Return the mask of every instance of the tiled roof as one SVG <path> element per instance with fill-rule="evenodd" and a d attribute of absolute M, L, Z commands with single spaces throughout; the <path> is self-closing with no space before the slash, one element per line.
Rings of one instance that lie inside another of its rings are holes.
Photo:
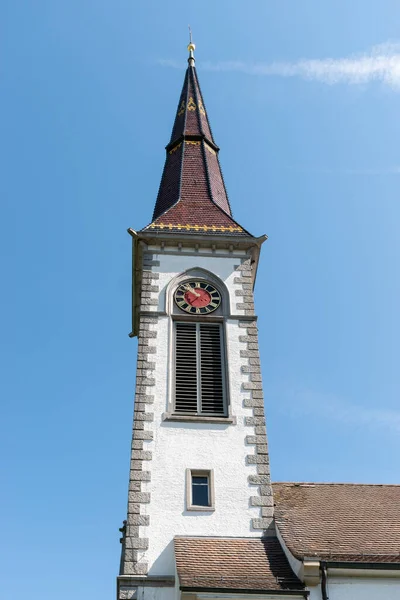
<path fill-rule="evenodd" d="M 174 123 L 170 142 L 166 148 L 166 159 L 152 221 L 143 231 L 150 230 L 168 232 L 183 231 L 187 232 L 218 233 L 249 236 L 250 234 L 233 219 L 218 158 L 219 149 L 215 144 L 209 123 L 193 60 L 191 60 L 187 69 Z"/>
<path fill-rule="evenodd" d="M 400 485 L 339 484 L 307 483 L 273 483 L 276 523 L 285 543 L 293 555 L 300 559 L 315 556 L 322 559 L 342 562 L 400 563 Z"/>
<path fill-rule="evenodd" d="M 215 145 L 203 99 L 197 75 L 196 68 L 191 64 L 188 65 L 178 105 L 170 141 L 170 146 L 181 136 L 185 134 L 198 135 L 204 135 L 211 142 Z"/>
<path fill-rule="evenodd" d="M 243 590 L 247 589 L 276 591 L 287 590 L 303 590 L 303 585 L 293 573 L 276 537 L 260 538 L 223 538 L 201 537 L 176 537 L 174 541 L 177 570 L 181 588 L 207 589 L 216 588 L 231 590 Z"/>

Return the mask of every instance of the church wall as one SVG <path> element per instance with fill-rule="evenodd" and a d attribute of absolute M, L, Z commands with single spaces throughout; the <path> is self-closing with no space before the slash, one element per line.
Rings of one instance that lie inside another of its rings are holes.
<path fill-rule="evenodd" d="M 260 532 L 251 529 L 251 519 L 259 517 L 261 509 L 249 506 L 251 490 L 247 477 L 256 474 L 256 465 L 246 465 L 246 456 L 249 452 L 249 447 L 245 445 L 246 429 L 243 418 L 250 415 L 249 409 L 242 406 L 242 396 L 237 391 L 237 386 L 233 386 L 231 397 L 233 415 L 237 420 L 237 425 L 163 422 L 162 415 L 166 409 L 167 385 L 167 365 L 165 356 L 158 359 L 155 374 L 157 383 L 155 390 L 154 419 L 151 428 L 154 434 L 151 482 L 146 483 L 145 490 L 151 492 L 151 502 L 148 506 L 150 520 L 147 535 L 150 541 L 146 557 L 149 564 L 149 574 L 166 575 L 174 573 L 174 562 L 171 541 L 174 535 L 241 536 L 260 535 Z M 185 480 L 187 468 L 196 469 L 214 470 L 215 498 L 215 512 L 198 512 L 185 511 Z M 229 344 L 239 345 L 238 338 L 240 331 L 236 323 L 230 323 L 227 328 Z M 247 381 L 246 374 L 240 375 L 240 367 L 234 360 L 229 369 L 230 379 Z M 161 339 L 167 338 L 169 327 L 169 317 L 159 320 L 159 334 Z"/>
<path fill-rule="evenodd" d="M 386 578 L 382 577 L 376 578 L 362 578 L 358 577 L 346 578 L 333 578 L 328 576 L 328 592 L 329 600 L 398 600 L 400 597 L 400 580 L 397 578 Z M 322 597 L 320 585 L 315 587 L 310 587 L 310 600 L 321 600 Z"/>
<path fill-rule="evenodd" d="M 254 331 L 255 326 L 249 315 L 255 311 L 244 302 L 240 266 L 246 259 L 246 254 L 223 253 L 202 255 L 193 251 L 189 254 L 158 252 L 150 253 L 145 253 L 144 268 L 147 272 L 142 299 L 142 308 L 147 316 L 142 316 L 139 334 L 138 374 L 135 404 L 136 434 L 133 443 L 124 572 L 128 574 L 147 574 L 151 576 L 174 575 L 173 536 L 178 535 L 237 536 L 262 536 L 262 525 L 269 526 L 272 509 L 272 499 L 269 489 L 269 467 L 267 454 L 263 408 L 253 408 L 263 405 L 259 365 L 249 366 L 249 361 L 259 362 L 254 349 L 248 351 L 247 325 Z M 222 279 L 229 291 L 230 313 L 237 318 L 227 318 L 225 327 L 230 401 L 235 424 L 174 422 L 162 420 L 168 408 L 172 327 L 170 316 L 165 314 L 168 305 L 166 295 L 168 284 L 184 270 L 202 267 Z M 214 470 L 215 492 L 215 512 L 192 512 L 185 509 L 185 478 L 187 468 Z M 252 346 L 257 345 L 257 337 L 251 337 Z M 257 457 L 257 449 L 264 453 L 262 457 Z M 258 397 L 253 401 L 252 394 Z"/>

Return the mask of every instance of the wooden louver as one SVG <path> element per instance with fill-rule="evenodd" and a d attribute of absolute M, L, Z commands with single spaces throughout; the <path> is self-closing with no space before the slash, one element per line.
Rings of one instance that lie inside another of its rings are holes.
<path fill-rule="evenodd" d="M 175 412 L 180 413 L 220 415 L 225 413 L 221 328 L 220 324 L 186 322 L 188 323 L 176 323 L 175 352 Z"/>

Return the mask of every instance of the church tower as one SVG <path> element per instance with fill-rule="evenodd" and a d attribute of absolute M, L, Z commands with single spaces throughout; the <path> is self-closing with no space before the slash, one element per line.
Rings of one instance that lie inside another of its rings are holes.
<path fill-rule="evenodd" d="M 208 541 L 230 539 L 253 543 L 275 538 L 260 363 L 253 293 L 261 245 L 267 236 L 254 237 L 234 220 L 219 163 L 219 149 L 213 137 L 195 66 L 194 45 L 190 43 L 188 63 L 170 140 L 166 148 L 166 160 L 151 223 L 139 232 L 129 229 L 133 247 L 132 336 L 138 336 L 138 353 L 127 517 L 122 530 L 122 550 L 117 600 L 133 598 L 178 600 L 181 596 L 177 557 L 187 553 L 182 539 Z M 194 554 L 207 553 L 207 546 Z"/>

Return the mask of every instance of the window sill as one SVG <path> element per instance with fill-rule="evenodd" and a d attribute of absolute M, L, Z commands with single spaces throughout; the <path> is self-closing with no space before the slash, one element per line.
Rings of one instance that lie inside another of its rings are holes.
<path fill-rule="evenodd" d="M 213 512 L 215 511 L 215 507 L 213 506 L 207 506 L 209 507 L 201 506 L 190 506 L 185 510 L 195 512 Z"/>
<path fill-rule="evenodd" d="M 225 424 L 236 425 L 237 421 L 236 417 L 213 416 L 193 415 L 185 415 L 181 414 L 169 413 L 165 412 L 162 416 L 162 421 L 184 422 L 193 423 Z"/>

